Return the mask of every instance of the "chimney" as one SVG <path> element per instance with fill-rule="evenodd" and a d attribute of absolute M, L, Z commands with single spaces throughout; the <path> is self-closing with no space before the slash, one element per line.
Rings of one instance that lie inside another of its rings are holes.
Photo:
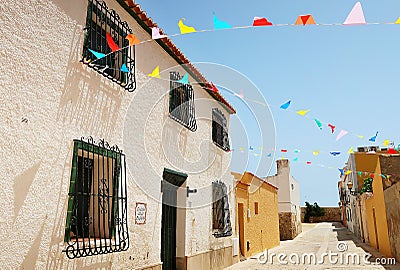
<path fill-rule="evenodd" d="M 277 163 L 277 175 L 280 175 L 284 174 L 288 175 L 290 174 L 290 170 L 289 161 L 288 159 L 280 159 L 276 161 Z"/>

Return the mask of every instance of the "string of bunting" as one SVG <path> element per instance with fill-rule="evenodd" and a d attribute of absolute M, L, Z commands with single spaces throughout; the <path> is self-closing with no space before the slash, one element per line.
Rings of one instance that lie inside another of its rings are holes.
<path fill-rule="evenodd" d="M 125 37 L 129 42 L 128 46 L 121 48 L 115 43 L 111 36 L 107 33 L 106 39 L 111 51 L 110 53 L 106 54 L 92 50 L 89 51 L 97 58 L 90 61 L 93 63 L 102 58 L 128 47 L 149 42 L 153 40 L 184 35 L 192 33 L 198 33 L 211 32 L 221 30 L 229 30 L 264 27 L 300 26 L 298 25 L 307 26 L 305 25 L 325 26 L 337 26 L 360 25 L 389 25 L 400 24 L 400 16 L 395 22 L 374 22 L 372 23 L 366 22 L 362 6 L 360 2 L 357 1 L 343 23 L 332 23 L 326 24 L 320 23 L 316 23 L 312 14 L 299 15 L 294 24 L 274 24 L 264 17 L 254 17 L 252 25 L 244 26 L 238 26 L 234 27 L 230 24 L 218 18 L 214 12 L 213 15 L 213 29 L 196 30 L 196 28 L 185 24 L 183 18 L 178 21 L 179 33 L 170 35 L 161 34 L 159 28 L 155 27 L 152 28 L 152 38 L 147 40 L 141 41 L 133 34 L 129 34 Z M 124 63 L 119 70 L 123 72 L 130 72 Z"/>

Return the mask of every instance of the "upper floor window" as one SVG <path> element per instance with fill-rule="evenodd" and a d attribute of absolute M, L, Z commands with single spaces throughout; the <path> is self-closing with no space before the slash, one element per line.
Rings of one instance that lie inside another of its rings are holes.
<path fill-rule="evenodd" d="M 133 32 L 125 21 L 122 22 L 118 14 L 113 10 L 108 9 L 105 3 L 94 0 L 89 0 L 88 5 L 86 23 L 86 33 L 84 41 L 83 56 L 82 62 L 86 64 L 104 76 L 117 83 L 129 91 L 134 91 L 136 87 L 135 74 L 135 46 L 129 46 L 129 41 L 126 37 Z"/>
<path fill-rule="evenodd" d="M 178 122 L 187 128 L 192 131 L 196 131 L 197 127 L 195 117 L 194 98 L 193 89 L 191 85 L 178 82 L 181 78 L 178 72 L 170 72 L 170 97 L 169 112 L 170 117 Z"/>
<path fill-rule="evenodd" d="M 73 156 L 69 190 L 68 197 L 68 206 L 64 242 L 68 243 L 65 251 L 68 258 L 74 258 L 121 251 L 127 250 L 129 246 L 129 241 L 127 221 L 127 194 L 125 163 L 125 157 L 121 150 L 116 146 L 109 146 L 108 143 L 102 140 L 96 144 L 91 137 L 86 141 L 82 140 L 74 140 Z"/>
<path fill-rule="evenodd" d="M 221 181 L 217 181 L 212 183 L 213 215 L 213 234 L 216 238 L 220 237 L 232 236 L 232 230 L 231 225 L 229 208 L 229 204 L 226 185 Z"/>
<path fill-rule="evenodd" d="M 215 108 L 212 111 L 212 138 L 214 143 L 219 147 L 225 151 L 229 151 L 230 147 L 229 144 L 229 140 L 227 126 L 227 122 L 226 118 L 222 112 L 219 109 Z"/>

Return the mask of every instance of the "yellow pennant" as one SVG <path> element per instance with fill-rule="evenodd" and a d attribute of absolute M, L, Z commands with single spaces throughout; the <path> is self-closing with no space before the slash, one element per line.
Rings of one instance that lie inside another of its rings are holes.
<path fill-rule="evenodd" d="M 151 72 L 153 73 L 148 74 L 148 76 L 156 78 L 161 78 L 159 72 L 159 66 L 158 66 Z"/>
<path fill-rule="evenodd" d="M 312 110 L 309 109 L 307 110 L 300 110 L 296 112 L 298 114 L 302 116 L 306 116 L 305 115 Z"/>

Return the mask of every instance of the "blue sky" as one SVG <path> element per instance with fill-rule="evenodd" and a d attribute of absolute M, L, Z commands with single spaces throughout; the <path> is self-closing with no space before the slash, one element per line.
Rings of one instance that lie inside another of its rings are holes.
<path fill-rule="evenodd" d="M 292 174 L 300 182 L 302 204 L 307 201 L 326 206 L 338 205 L 337 184 L 339 177 L 338 167 L 342 167 L 348 158 L 347 149 L 372 144 L 367 140 L 378 131 L 377 145 L 382 145 L 384 138 L 398 142 L 399 126 L 397 122 L 399 95 L 400 37 L 400 25 L 364 25 L 359 26 L 298 26 L 266 27 L 188 34 L 171 38 L 192 62 L 211 62 L 228 66 L 244 74 L 257 86 L 270 106 L 276 129 L 276 140 L 277 158 L 281 158 L 280 149 L 288 149 L 289 153 L 284 155 L 292 160 L 296 156 L 300 157 L 298 162 L 291 162 Z M 213 28 L 213 11 L 222 20 L 234 26 L 251 25 L 254 16 L 264 17 L 276 24 L 294 23 L 298 15 L 313 14 L 316 23 L 342 23 L 356 2 L 347 0 L 325 1 L 303 1 L 293 0 L 267 1 L 263 0 L 247 1 L 185 1 L 137 0 L 140 5 L 167 34 L 180 33 L 177 23 L 180 18 L 186 18 L 185 23 L 199 30 Z M 367 22 L 395 22 L 400 15 L 400 2 L 392 0 L 361 1 Z M 364 135 L 367 139 L 361 140 L 351 133 L 337 142 L 325 125 L 322 131 L 318 129 L 313 121 L 314 117 L 337 126 L 337 132 L 344 129 L 352 133 Z M 279 105 L 292 99 L 291 110 L 311 109 L 308 118 L 298 116 L 293 112 L 280 110 Z M 239 115 L 244 109 L 236 97 L 221 90 L 224 95 L 238 110 L 238 118 L 246 123 L 247 114 Z M 232 171 L 238 171 L 238 154 L 238 150 L 233 154 Z M 243 143 L 231 134 L 234 149 Z M 261 145 L 254 137 L 248 143 L 257 148 Z M 248 170 L 256 170 L 252 165 L 257 157 L 251 156 Z M 264 165 L 257 173 L 263 177 L 268 173 Z M 340 156 L 332 157 L 328 151 L 342 151 Z M 264 156 L 261 160 L 262 165 L 272 161 Z M 251 95 L 251 89 L 243 89 L 246 97 Z M 250 134 L 257 134 L 250 126 L 246 131 Z M 314 150 L 322 151 L 319 156 L 311 155 Z M 300 149 L 301 153 L 294 155 L 293 149 Z M 208 79 L 212 75 L 202 70 Z M 313 165 L 306 165 L 305 161 L 311 161 Z M 273 167 L 269 174 L 276 173 Z"/>

